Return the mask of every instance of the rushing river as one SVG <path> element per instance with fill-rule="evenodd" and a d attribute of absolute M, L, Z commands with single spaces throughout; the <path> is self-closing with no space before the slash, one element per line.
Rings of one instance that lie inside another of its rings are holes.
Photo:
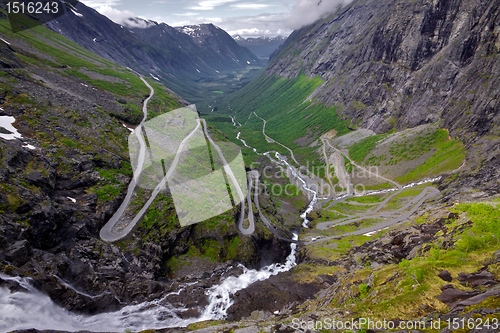
<path fill-rule="evenodd" d="M 13 292 L 4 287 L 0 287 L 0 333 L 8 332 L 21 329 L 28 329 L 74 331 L 107 331 L 122 332 L 126 330 L 137 331 L 148 329 L 156 329 L 174 327 L 184 327 L 192 323 L 201 321 L 222 319 L 227 316 L 227 312 L 234 302 L 233 297 L 235 293 L 258 281 L 263 281 L 274 275 L 288 271 L 296 265 L 296 250 L 297 244 L 291 243 L 291 251 L 284 263 L 276 263 L 257 270 L 251 269 L 241 266 L 243 273 L 238 276 L 231 276 L 224 279 L 217 285 L 208 288 L 205 292 L 209 304 L 200 311 L 201 315 L 196 318 L 183 319 L 177 315 L 189 309 L 174 307 L 168 300 L 169 295 L 181 293 L 185 287 L 181 287 L 176 292 L 165 294 L 163 298 L 139 304 L 126 306 L 118 311 L 89 316 L 72 313 L 56 305 L 50 298 L 33 287 L 28 278 L 12 277 L 0 273 L 0 280 L 15 282 L 25 290 Z M 259 155 L 268 157 L 272 162 L 280 165 L 288 170 L 290 174 L 300 183 L 303 190 L 309 193 L 312 200 L 300 216 L 303 222 L 303 227 L 307 228 L 309 223 L 307 216 L 314 208 L 319 199 L 317 192 L 308 187 L 307 181 L 302 178 L 300 173 L 288 163 L 285 157 L 276 152 L 271 157 L 271 152 L 260 153 L 254 147 L 250 147 L 241 137 L 241 132 L 236 136 L 244 145 Z M 435 181 L 440 178 L 434 178 L 404 186 L 403 189 L 412 187 Z M 374 195 L 398 191 L 398 189 L 387 189 L 385 190 L 368 192 L 364 195 Z M 237 125 L 233 117 L 233 126 Z M 295 233 L 294 240 L 299 239 Z M 341 200 L 342 196 L 335 199 Z"/>
<path fill-rule="evenodd" d="M 71 313 L 57 305 L 46 295 L 32 287 L 28 278 L 12 277 L 0 274 L 0 280 L 15 282 L 26 290 L 12 293 L 9 289 L 0 286 L 0 333 L 23 329 L 55 330 L 72 331 L 106 331 L 123 332 L 127 330 L 135 331 L 173 327 L 184 327 L 192 323 L 200 321 L 222 319 L 226 317 L 227 311 L 233 304 L 233 295 L 237 292 L 256 282 L 265 280 L 272 276 L 289 271 L 296 265 L 296 250 L 297 244 L 291 243 L 291 251 L 284 263 L 276 263 L 257 270 L 242 267 L 243 271 L 241 275 L 227 277 L 219 284 L 207 289 L 205 293 L 209 303 L 201 312 L 201 316 L 197 318 L 183 319 L 176 315 L 188 309 L 176 308 L 167 300 L 172 293 L 166 295 L 161 299 L 134 305 L 127 306 L 115 312 L 104 313 L 92 316 L 88 316 Z M 307 183 L 291 165 L 279 153 L 275 154 L 276 160 L 270 157 L 269 153 L 259 155 L 265 155 L 275 162 L 288 168 L 293 175 L 302 183 L 305 190 L 312 194 L 313 199 L 301 216 L 304 226 L 307 227 L 308 221 L 306 217 L 313 209 L 318 199 L 318 194 L 307 187 Z M 249 146 L 242 140 L 245 146 L 257 152 L 255 148 Z M 298 236 L 294 234 L 294 239 L 298 241 Z"/>
<path fill-rule="evenodd" d="M 296 244 L 291 244 L 291 251 L 284 264 L 278 263 L 267 266 L 259 270 L 248 269 L 243 267 L 243 273 L 238 276 L 232 276 L 225 279 L 219 284 L 212 287 L 206 291 L 209 302 L 199 318 L 182 319 L 176 314 L 188 309 L 174 308 L 166 299 L 172 294 L 167 294 L 161 299 L 134 305 L 127 306 L 115 312 L 104 313 L 93 316 L 78 315 L 67 311 L 55 304 L 48 296 L 43 294 L 30 285 L 30 279 L 15 277 L 11 277 L 0 274 L 0 279 L 7 281 L 14 281 L 24 288 L 26 292 L 16 292 L 12 293 L 6 288 L 0 287 L 0 332 L 5 333 L 14 330 L 35 328 L 41 330 L 81 331 L 83 330 L 100 332 L 104 331 L 121 332 L 128 330 L 135 331 L 173 327 L 183 327 L 198 321 L 222 319 L 227 315 L 227 311 L 233 303 L 232 296 L 237 292 L 247 287 L 255 282 L 265 280 L 274 275 L 288 271 L 296 265 Z"/>

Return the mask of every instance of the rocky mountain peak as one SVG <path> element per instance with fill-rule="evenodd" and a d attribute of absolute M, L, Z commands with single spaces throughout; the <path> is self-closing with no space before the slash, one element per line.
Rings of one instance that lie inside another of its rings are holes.
<path fill-rule="evenodd" d="M 230 37 L 225 31 L 218 27 L 210 23 L 209 24 L 187 25 L 189 26 L 176 27 L 177 30 L 192 37 L 195 41 L 199 42 L 203 42 L 209 38 L 216 36 L 223 38 L 228 43 L 228 37 Z"/>
<path fill-rule="evenodd" d="M 147 28 L 159 25 L 157 21 L 143 19 L 139 17 L 130 17 L 122 24 L 129 28 Z"/>

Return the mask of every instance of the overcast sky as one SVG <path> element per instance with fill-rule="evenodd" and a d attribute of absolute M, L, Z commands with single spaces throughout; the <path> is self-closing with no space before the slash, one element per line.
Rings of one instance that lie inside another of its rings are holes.
<path fill-rule="evenodd" d="M 244 37 L 255 36 L 273 36 L 282 35 L 286 36 L 302 25 L 311 23 L 332 10 L 343 0 L 259 0 L 255 1 L 245 0 L 138 0 L 81 0 L 87 5 L 94 8 L 114 21 L 121 24 L 124 19 L 131 17 L 139 17 L 165 23 L 172 26 L 179 26 L 203 23 L 212 23 L 224 29 L 231 35 L 240 35 Z"/>

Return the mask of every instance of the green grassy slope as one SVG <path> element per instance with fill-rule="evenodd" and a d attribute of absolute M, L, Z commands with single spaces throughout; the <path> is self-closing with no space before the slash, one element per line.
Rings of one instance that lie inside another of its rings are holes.
<path fill-rule="evenodd" d="M 89 219 L 96 225 L 93 236 L 97 237 L 99 230 L 97 226 L 102 225 L 120 203 L 132 174 L 132 169 L 129 159 L 128 142 L 129 130 L 122 125 L 132 127 L 142 119 L 142 103 L 150 91 L 135 73 L 94 54 L 54 32 L 42 26 L 16 33 L 11 32 L 7 19 L 0 19 L 0 37 L 11 44 L 1 46 L 18 61 L 18 66 L 0 71 L 0 98 L 1 108 L 16 118 L 15 126 L 38 150 L 33 153 L 34 158 L 7 181 L 0 184 L 0 220 L 11 221 L 16 226 L 30 228 L 32 210 L 19 213 L 19 207 L 24 207 L 31 201 L 31 208 L 39 204 L 50 205 L 69 195 L 76 198 L 75 215 L 67 218 L 81 221 L 82 217 Z M 154 202 L 137 228 L 135 235 L 117 243 L 123 251 L 138 254 L 151 243 L 163 246 L 165 264 L 160 270 L 166 274 L 175 274 L 176 269 L 182 267 L 182 263 L 170 259 L 173 241 L 180 244 L 189 243 L 183 252 L 182 246 L 177 249 L 176 256 L 182 255 L 181 260 L 203 259 L 212 263 L 235 259 L 251 263 L 255 258 L 256 249 L 251 238 L 244 238 L 239 235 L 235 226 L 236 209 L 189 228 L 180 228 L 171 195 L 162 195 Z M 148 120 L 181 106 L 180 99 L 158 82 L 145 78 L 155 89 L 155 95 L 148 105 Z M 48 190 L 45 185 L 33 184 L 28 177 L 34 172 L 53 179 L 71 184 L 71 194 L 61 194 L 57 191 Z M 7 169 L 9 156 L 16 153 L 17 147 L 11 147 L 0 138 L 0 169 Z M 149 196 L 149 191 L 139 189 L 129 209 L 130 214 L 137 213 Z M 92 209 L 79 207 L 95 196 L 95 204 L 90 204 Z M 268 232 L 263 228 L 259 228 L 257 237 L 269 237 Z M 191 236 L 180 239 L 171 238 L 182 232 Z M 225 140 L 224 136 L 210 129 L 218 140 Z M 89 166 L 83 172 L 80 166 L 85 163 Z"/>
<path fill-rule="evenodd" d="M 443 292 L 441 288 L 447 284 L 464 291 L 475 291 L 479 293 L 486 288 L 460 283 L 457 277 L 461 274 L 488 270 L 497 280 L 499 276 L 498 251 L 500 247 L 499 236 L 500 202 L 497 198 L 484 202 L 460 203 L 439 213 L 447 217 L 438 219 L 421 216 L 406 224 L 415 228 L 425 227 L 429 225 L 439 226 L 435 237 L 416 251 L 414 257 L 383 265 L 370 266 L 370 261 L 358 246 L 368 241 L 374 242 L 372 246 L 379 246 L 396 235 L 403 228 L 382 232 L 375 235 L 375 239 L 364 236 L 353 236 L 328 243 L 319 243 L 308 247 L 308 258 L 317 265 L 301 264 L 294 268 L 296 280 L 312 281 L 320 274 L 334 274 L 340 277 L 337 293 L 326 293 L 303 311 L 342 311 L 342 318 L 347 320 L 351 318 L 370 318 L 374 320 L 419 320 L 426 317 L 443 318 L 452 308 L 436 298 Z M 487 319 L 498 318 L 498 312 L 493 311 L 500 305 L 497 297 L 490 297 L 466 307 L 463 311 L 455 313 L 455 317 L 470 317 Z M 354 254 L 358 264 L 356 269 L 349 268 L 347 274 L 345 265 Z M 437 274 L 446 269 L 454 279 L 450 282 L 444 281 Z M 337 263 L 332 266 L 324 266 L 325 262 Z M 439 332 L 440 330 L 422 330 L 428 332 Z M 370 247 L 364 247 L 365 252 Z M 315 307 L 322 304 L 320 308 Z"/>
<path fill-rule="evenodd" d="M 39 26 L 16 33 L 11 32 L 8 20 L 0 18 L 0 36 L 11 44 L 7 46 L 21 64 L 19 68 L 9 69 L 4 72 L 0 81 L 0 90 L 4 96 L 2 108 L 14 114 L 18 122 L 24 122 L 30 128 L 22 128 L 23 132 L 29 131 L 29 137 L 41 149 L 41 153 L 55 163 L 57 176 L 70 179 L 78 177 L 72 159 L 66 157 L 87 155 L 99 160 L 99 167 L 95 169 L 100 174 L 100 180 L 86 189 L 87 194 L 97 194 L 99 206 L 105 206 L 109 202 L 115 200 L 125 188 L 127 177 L 131 176 L 127 140 L 129 133 L 122 125 L 122 121 L 132 126 L 142 119 L 142 100 L 150 92 L 136 74 L 96 55 L 43 26 Z M 163 113 L 181 106 L 178 97 L 169 94 L 163 86 L 150 81 L 155 89 L 156 95 L 149 106 L 152 115 Z M 18 204 L 11 207 L 3 207 L 3 211 L 15 211 L 16 207 L 23 204 L 24 198 L 11 199 Z M 32 163 L 29 169 L 24 171 L 28 174 L 43 167 L 37 163 Z M 93 108 L 89 109 L 87 103 L 92 94 Z M 20 195 L 17 191 L 12 191 L 11 198 Z M 30 186 L 34 191 L 41 192 L 36 187 Z M 88 93 L 89 89 L 93 89 L 94 93 Z"/>
<path fill-rule="evenodd" d="M 224 132 L 235 136 L 238 130 L 242 132 L 242 136 L 248 144 L 255 147 L 261 151 L 273 150 L 285 152 L 282 147 L 266 140 L 262 133 L 263 121 L 251 113 L 255 112 L 260 117 L 267 121 L 266 134 L 272 138 L 296 151 L 296 156 L 301 157 L 304 164 L 310 159 L 318 158 L 306 147 L 317 140 L 319 136 L 332 129 L 336 129 L 339 135 L 349 132 L 346 121 L 339 118 L 335 107 L 327 107 L 307 98 L 324 82 L 319 78 L 309 78 L 303 75 L 293 79 L 264 75 L 254 81 L 241 90 L 230 96 L 225 107 L 221 107 L 217 116 L 208 115 L 207 119 L 214 123 Z M 237 121 L 244 125 L 240 128 L 234 129 L 229 115 L 235 116 Z"/>
<path fill-rule="evenodd" d="M 11 32 L 8 20 L 0 18 L 0 36 L 11 44 L 10 46 L 22 67 L 7 71 L 0 83 L 0 89 L 6 96 L 3 109 L 24 110 L 16 117 L 20 121 L 24 121 L 29 125 L 32 137 L 39 142 L 40 147 L 47 150 L 46 155 L 57 161 L 57 171 L 62 173 L 71 171 L 71 161 L 64 157 L 71 151 L 77 154 L 92 154 L 100 150 L 107 152 L 100 155 L 104 158 L 114 155 L 120 157 L 121 161 L 115 168 L 105 165 L 98 169 L 102 180 L 87 191 L 98 195 L 99 200 L 102 204 L 115 199 L 125 187 L 122 179 L 131 175 L 131 167 L 128 161 L 128 132 L 120 123 L 125 122 L 131 126 L 140 122 L 142 118 L 142 100 L 149 94 L 149 90 L 135 73 L 98 56 L 43 26 L 39 26 L 17 33 Z M 31 90 L 24 88 L 26 82 L 37 85 L 41 89 L 48 88 L 54 91 L 60 89 L 63 93 L 67 91 L 77 100 L 81 98 L 85 99 L 85 93 L 72 88 L 57 85 L 58 78 L 67 79 L 80 83 L 82 89 L 95 89 L 95 95 L 102 94 L 102 100 L 96 98 L 93 110 L 79 109 L 76 101 L 69 105 L 58 103 L 56 95 L 41 97 L 36 88 Z M 156 115 L 180 107 L 179 98 L 168 93 L 162 85 L 149 80 L 155 89 L 156 95 L 150 105 L 150 115 Z M 42 76 L 54 78 L 54 82 L 37 82 L 37 77 L 31 73 L 41 73 Z M 55 128 L 65 128 L 65 134 Z"/>
<path fill-rule="evenodd" d="M 403 184 L 442 174 L 459 168 L 466 158 L 466 148 L 458 138 L 451 138 L 448 131 L 434 126 L 428 126 L 421 130 L 411 134 L 406 131 L 390 134 L 383 134 L 370 136 L 349 146 L 349 156 L 357 163 L 378 168 L 380 172 Z"/>

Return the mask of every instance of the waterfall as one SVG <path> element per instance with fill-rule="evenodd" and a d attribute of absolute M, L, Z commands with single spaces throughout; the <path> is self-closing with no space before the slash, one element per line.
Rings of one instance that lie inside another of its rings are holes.
<path fill-rule="evenodd" d="M 241 275 L 227 277 L 218 284 L 207 289 L 206 293 L 209 303 L 201 312 L 201 317 L 195 318 L 183 319 L 178 315 L 189 309 L 174 307 L 168 300 L 168 296 L 181 292 L 182 288 L 176 292 L 167 294 L 163 298 L 144 303 L 126 306 L 118 311 L 98 314 L 91 316 L 72 313 L 55 304 L 48 296 L 36 290 L 30 283 L 30 279 L 17 277 L 11 277 L 0 273 L 0 280 L 15 282 L 25 290 L 13 292 L 4 287 L 0 287 L 0 333 L 23 329 L 56 330 L 72 332 L 85 330 L 97 332 L 108 331 L 123 332 L 124 330 L 139 331 L 149 329 L 159 329 L 173 327 L 184 327 L 192 323 L 208 320 L 216 320 L 226 318 L 228 309 L 235 303 L 232 298 L 235 293 L 246 288 L 255 282 L 265 280 L 275 275 L 286 272 L 296 266 L 296 255 L 297 243 L 290 243 L 291 250 L 284 263 L 274 263 L 259 270 L 249 269 L 240 265 L 243 271 Z M 276 153 L 277 161 L 270 157 L 270 153 L 260 154 L 255 148 L 248 146 L 238 133 L 237 138 L 246 146 L 258 154 L 267 156 L 274 162 L 286 166 L 291 172 L 303 185 L 303 189 L 312 194 L 313 198 L 306 209 L 301 215 L 303 226 L 308 227 L 307 214 L 311 212 L 318 200 L 318 193 L 307 187 L 307 183 L 300 175 L 280 154 Z M 294 240 L 298 240 L 298 235 L 294 234 Z M 66 286 L 75 289 L 70 285 L 65 282 Z"/>
<path fill-rule="evenodd" d="M 0 333 L 23 329 L 58 330 L 71 332 L 84 330 L 97 332 L 108 331 L 123 332 L 124 330 L 139 331 L 149 329 L 158 329 L 172 327 L 184 327 L 192 323 L 200 321 L 222 319 L 227 315 L 227 311 L 233 304 L 232 296 L 238 291 L 246 288 L 255 282 L 265 280 L 274 275 L 288 271 L 296 265 L 296 250 L 297 244 L 292 243 L 291 250 L 284 264 L 276 263 L 265 267 L 259 270 L 248 269 L 242 266 L 243 273 L 237 277 L 233 276 L 224 279 L 220 284 L 213 286 L 206 291 L 209 303 L 202 312 L 201 316 L 197 318 L 181 319 L 178 314 L 188 309 L 174 307 L 167 301 L 168 294 L 161 299 L 134 305 L 127 306 L 115 312 L 103 313 L 92 316 L 81 315 L 72 313 L 55 304 L 48 296 L 41 293 L 31 286 L 29 279 L 8 276 L 0 274 L 0 279 L 7 281 L 14 281 L 27 291 L 11 293 L 7 288 L 0 287 Z M 293 239 L 298 239 L 297 234 Z"/>
<path fill-rule="evenodd" d="M 227 310 L 232 306 L 234 302 L 231 298 L 235 293 L 246 288 L 250 285 L 258 281 L 266 280 L 272 276 L 289 271 L 291 269 L 296 265 L 296 250 L 297 244 L 293 243 L 291 245 L 291 251 L 284 264 L 276 263 L 265 267 L 259 270 L 248 269 L 242 266 L 244 273 L 237 277 L 231 276 L 224 280 L 221 284 L 211 287 L 207 292 L 209 300 L 209 304 L 205 309 L 200 319 L 203 320 L 224 319 L 227 314 Z M 294 240 L 298 240 L 298 235 L 294 234 Z"/>

